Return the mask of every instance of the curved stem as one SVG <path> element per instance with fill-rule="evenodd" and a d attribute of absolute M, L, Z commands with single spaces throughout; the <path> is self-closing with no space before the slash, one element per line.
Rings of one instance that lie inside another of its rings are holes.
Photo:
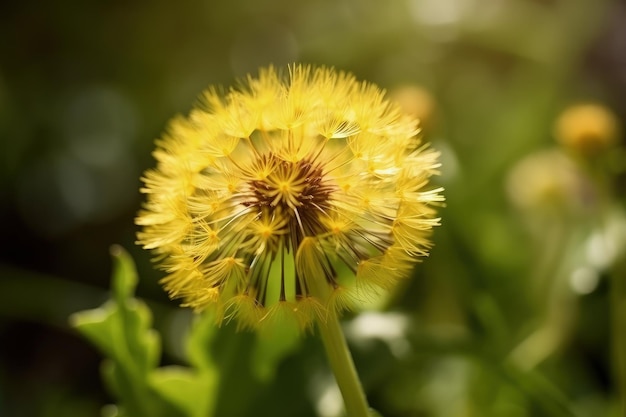
<path fill-rule="evenodd" d="M 318 321 L 318 328 L 332 369 L 343 398 L 348 417 L 369 417 L 369 408 L 351 355 L 344 336 L 342 332 L 337 315 L 331 314 L 325 322 Z"/>
<path fill-rule="evenodd" d="M 626 383 L 626 280 L 626 260 L 622 259 L 612 272 L 611 305 L 612 327 L 612 346 L 614 377 L 618 395 L 619 408 L 621 415 L 626 415 Z"/>

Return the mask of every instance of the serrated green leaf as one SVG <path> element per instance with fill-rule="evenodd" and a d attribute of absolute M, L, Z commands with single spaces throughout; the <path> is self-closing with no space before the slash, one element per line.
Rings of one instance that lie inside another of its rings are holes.
<path fill-rule="evenodd" d="M 158 334 L 151 328 L 152 316 L 148 306 L 133 297 L 137 279 L 134 263 L 128 254 L 119 247 L 113 247 L 112 252 L 115 264 L 112 280 L 114 298 L 106 302 L 99 308 L 76 313 L 70 317 L 71 324 L 97 347 L 109 360 L 103 362 L 102 373 L 106 383 L 122 404 L 119 414 L 134 416 L 168 417 L 182 415 L 179 411 L 151 392 L 148 383 L 149 374 L 158 366 L 160 355 L 160 340 Z"/>
<path fill-rule="evenodd" d="M 135 264 L 128 252 L 118 245 L 113 245 L 110 250 L 110 252 L 114 262 L 113 270 L 112 287 L 116 301 L 121 304 L 125 300 L 130 299 L 134 294 L 138 279 Z"/>
<path fill-rule="evenodd" d="M 152 315 L 150 310 L 143 302 L 133 297 L 137 279 L 134 263 L 128 254 L 119 247 L 113 247 L 112 252 L 115 264 L 112 280 L 113 298 L 99 308 L 75 313 L 70 320 L 73 326 L 95 345 L 108 359 L 103 362 L 102 373 L 105 383 L 119 400 L 120 406 L 109 408 L 109 413 L 114 409 L 114 416 L 145 417 L 208 417 L 213 415 L 218 393 L 217 386 L 219 374 L 211 354 L 211 347 L 216 327 L 212 316 L 208 313 L 199 317 L 188 336 L 188 350 L 191 362 L 197 369 L 178 367 L 157 368 L 160 357 L 160 337 L 152 328 Z"/>
<path fill-rule="evenodd" d="M 106 360 L 102 362 L 101 371 L 105 384 L 109 389 L 119 400 L 122 407 L 117 410 L 120 415 L 138 416 L 150 413 L 152 405 L 147 401 L 146 390 L 146 385 L 144 381 L 127 372 L 116 362 L 112 360 Z"/>
<path fill-rule="evenodd" d="M 112 286 L 114 290 L 114 300 L 107 301 L 102 307 L 77 313 L 70 318 L 70 322 L 106 355 L 118 362 L 131 374 L 145 375 L 148 371 L 158 365 L 160 354 L 160 341 L 157 333 L 151 329 L 152 317 L 149 308 L 142 302 L 134 298 L 134 292 L 137 282 L 137 275 L 134 262 L 127 252 L 115 244 L 111 250 L 114 263 Z"/>
<path fill-rule="evenodd" d="M 120 308 L 120 314 L 117 320 L 120 320 L 119 327 L 123 333 L 123 342 L 121 349 L 125 347 L 126 352 L 121 352 L 121 358 L 132 360 L 132 366 L 137 367 L 139 372 L 146 373 L 158 365 L 161 353 L 161 348 L 159 334 L 151 328 L 152 320 L 151 310 L 141 301 L 133 298 L 128 300 L 123 307 Z"/>
<path fill-rule="evenodd" d="M 132 299 L 125 302 L 122 306 L 112 301 L 107 301 L 101 308 L 76 313 L 70 317 L 71 324 L 86 337 L 107 356 L 118 362 L 127 369 L 129 373 L 145 374 L 151 369 L 158 365 L 160 354 L 160 341 L 157 333 L 150 328 L 151 322 L 151 313 L 147 306 L 138 300 Z"/>
<path fill-rule="evenodd" d="M 115 341 L 111 336 L 116 333 L 113 328 L 115 323 L 113 316 L 118 313 L 117 305 L 113 301 L 108 301 L 100 307 L 95 309 L 82 311 L 74 314 L 70 317 L 70 324 L 80 332 L 106 356 L 113 357 L 115 354 Z"/>
<path fill-rule="evenodd" d="M 215 405 L 215 397 L 217 381 L 217 374 L 208 370 L 200 371 L 194 371 L 188 368 L 176 366 L 169 366 L 167 367 L 159 368 L 152 372 L 149 379 L 150 385 L 159 395 L 182 410 L 187 417 L 206 417 L 211 415 Z"/>
<path fill-rule="evenodd" d="M 181 417 L 195 417 L 184 408 L 194 407 L 194 397 L 200 389 L 208 384 L 202 384 L 202 379 L 194 384 L 200 388 L 196 389 L 183 378 L 170 378 L 160 377 L 163 368 L 154 369 L 140 381 L 130 379 L 128 373 L 114 361 L 109 360 L 102 363 L 102 375 L 106 384 L 119 400 L 121 405 L 118 410 L 120 416 Z M 186 399 L 192 401 L 189 405 L 184 405 L 185 398 L 175 396 L 179 388 L 189 390 L 189 394 Z M 202 417 L 207 417 L 211 414 L 206 414 Z M 178 382 L 181 386 L 175 386 Z"/>

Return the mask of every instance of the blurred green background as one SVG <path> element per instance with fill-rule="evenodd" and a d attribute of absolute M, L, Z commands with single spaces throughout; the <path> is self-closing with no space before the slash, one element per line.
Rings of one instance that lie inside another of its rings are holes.
<path fill-rule="evenodd" d="M 101 1 L 26 1 L 0 5 L 0 208 L 3 244 L 0 253 L 0 417 L 54 416 L 79 417 L 100 415 L 101 406 L 116 401 L 101 383 L 99 369 L 102 356 L 67 324 L 70 313 L 100 305 L 109 295 L 110 245 L 117 243 L 128 249 L 136 260 L 141 278 L 137 294 L 154 309 L 155 327 L 164 335 L 164 363 L 185 363 L 179 343 L 190 316 L 164 295 L 147 254 L 135 246 L 133 218 L 141 203 L 139 176 L 154 164 L 149 152 L 171 116 L 188 111 L 201 91 L 210 85 L 231 85 L 237 78 L 270 64 L 281 66 L 296 61 L 327 65 L 351 72 L 405 98 L 424 122 L 424 137 L 442 152 L 442 175 L 435 181 L 446 188 L 447 207 L 441 210 L 443 226 L 436 229 L 431 257 L 417 266 L 414 277 L 378 306 L 379 312 L 348 318 L 347 333 L 370 403 L 385 416 L 619 416 L 619 369 L 614 358 L 625 329 L 611 308 L 611 297 L 624 275 L 624 150 L 618 146 L 590 162 L 557 149 L 552 129 L 559 114 L 573 102 L 600 102 L 622 121 L 626 115 L 626 3 L 616 0 L 363 0 Z M 220 411 L 225 416 L 337 416 L 339 403 L 318 341 L 310 336 L 279 358 L 270 378 L 257 381 L 247 365 L 255 358 L 248 346 L 253 334 L 236 334 L 229 326 L 221 331 L 224 340 L 236 340 L 237 359 L 225 362 L 230 378 L 220 390 Z"/>

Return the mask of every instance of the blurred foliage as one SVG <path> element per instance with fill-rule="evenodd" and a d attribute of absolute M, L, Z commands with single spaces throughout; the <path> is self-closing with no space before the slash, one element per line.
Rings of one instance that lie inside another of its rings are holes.
<path fill-rule="evenodd" d="M 443 153 L 441 183 L 446 189 L 447 207 L 442 210 L 443 226 L 436 230 L 433 253 L 395 293 L 373 306 L 378 312 L 347 318 L 346 329 L 370 403 L 385 416 L 622 416 L 619 403 L 626 398 L 626 287 L 624 198 L 626 162 L 622 129 L 612 146 L 590 156 L 559 145 L 554 139 L 556 121 L 565 109 L 577 103 L 598 103 L 623 127 L 626 116 L 626 64 L 624 50 L 626 7 L 620 0 L 343 0 L 285 1 L 279 0 L 82 2 L 76 1 L 38 2 L 28 1 L 0 5 L 0 205 L 4 243 L 0 260 L 0 416 L 99 416 L 103 405 L 118 402 L 124 407 L 155 407 L 168 415 L 186 415 L 184 400 L 215 383 L 199 397 L 217 416 L 339 415 L 341 403 L 316 338 L 237 333 L 231 326 L 214 329 L 167 300 L 146 254 L 135 247 L 133 218 L 140 205 L 139 176 L 150 165 L 153 142 L 173 114 L 186 112 L 202 89 L 213 84 L 231 85 L 233 80 L 268 64 L 284 65 L 294 60 L 336 66 L 387 89 L 423 120 L 424 137 Z M 109 299 L 109 247 L 114 242 L 130 250 L 140 277 L 135 301 L 130 288 L 117 288 L 97 316 L 82 315 L 81 330 L 102 326 L 117 337 L 95 341 L 98 351 L 67 324 L 70 313 L 93 308 Z M 130 404 L 117 387 L 138 376 L 151 404 Z M 112 360 L 105 368 L 107 387 L 100 380 L 101 351 Z M 195 337 L 208 349 L 193 354 L 186 341 Z"/>
<path fill-rule="evenodd" d="M 157 333 L 151 327 L 151 313 L 148 307 L 134 296 L 137 278 L 134 262 L 120 246 L 113 246 L 112 253 L 116 264 L 112 281 L 113 297 L 99 308 L 76 313 L 71 316 L 71 324 L 98 348 L 107 359 L 102 365 L 102 374 L 110 389 L 119 400 L 120 406 L 112 405 L 104 410 L 107 416 L 128 416 L 207 417 L 220 414 L 224 411 L 217 408 L 220 390 L 227 386 L 229 377 L 233 367 L 234 354 L 241 339 L 238 334 L 221 332 L 217 327 L 215 317 L 210 313 L 199 315 L 190 327 L 185 337 L 186 356 L 192 367 L 185 367 L 174 365 L 159 367 L 161 344 Z M 249 383 L 239 380 L 239 375 L 235 376 L 240 401 L 251 395 L 247 388 L 272 379 L 277 362 L 293 349 L 299 333 L 277 328 L 271 334 L 263 333 L 251 344 L 249 368 L 246 372 Z M 246 401 L 224 406 L 244 411 L 250 405 Z M 214 351 L 220 343 L 225 343 L 229 351 L 222 354 Z"/>
<path fill-rule="evenodd" d="M 104 363 L 102 372 L 110 388 L 123 402 L 120 410 L 111 409 L 110 416 L 171 416 L 186 415 L 192 417 L 209 415 L 214 399 L 216 380 L 212 359 L 206 357 L 205 350 L 196 348 L 190 352 L 190 358 L 198 367 L 195 373 L 181 367 L 172 366 L 157 368 L 160 358 L 160 341 L 157 334 L 150 328 L 151 314 L 148 308 L 137 299 L 132 298 L 137 281 L 137 277 L 134 265 L 128 255 L 117 246 L 112 249 L 117 263 L 113 278 L 113 298 L 100 308 L 77 313 L 71 317 L 74 326 L 102 351 L 109 359 Z M 195 327 L 202 333 L 212 328 L 205 323 L 202 327 Z M 200 335 L 193 338 L 202 342 L 204 338 Z"/>

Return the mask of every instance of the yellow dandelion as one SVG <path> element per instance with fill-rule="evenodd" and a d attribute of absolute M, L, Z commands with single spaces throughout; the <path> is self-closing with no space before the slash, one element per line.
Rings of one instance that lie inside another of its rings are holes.
<path fill-rule="evenodd" d="M 601 104 L 587 103 L 568 107 L 560 114 L 555 123 L 554 132 L 557 141 L 566 148 L 583 155 L 592 156 L 613 146 L 618 142 L 620 130 L 619 121 L 613 112 L 608 108 Z"/>
<path fill-rule="evenodd" d="M 432 94 L 427 90 L 416 85 L 408 85 L 398 86 L 390 92 L 390 98 L 397 102 L 406 113 L 417 118 L 420 122 L 420 125 L 427 128 L 434 124 L 436 117 L 436 103 Z"/>
<path fill-rule="evenodd" d="M 182 298 L 184 305 L 198 309 L 213 306 L 222 320 L 236 317 L 243 326 L 257 327 L 287 315 L 303 329 L 314 321 L 339 312 L 369 292 L 387 288 L 410 273 L 410 267 L 429 251 L 431 229 L 439 223 L 434 207 L 442 202 L 441 189 L 430 187 L 429 178 L 438 172 L 438 154 L 419 142 L 417 120 L 386 99 L 383 91 L 371 84 L 358 81 L 349 73 L 294 64 L 286 75 L 272 68 L 261 70 L 259 77 L 249 77 L 242 86 L 220 96 L 214 89 L 203 93 L 200 104 L 186 117 L 176 117 L 154 151 L 157 167 L 146 172 L 143 178 L 146 201 L 135 222 L 142 227 L 137 242 L 155 253 L 158 264 L 168 275 L 161 281 L 171 297 Z"/>

